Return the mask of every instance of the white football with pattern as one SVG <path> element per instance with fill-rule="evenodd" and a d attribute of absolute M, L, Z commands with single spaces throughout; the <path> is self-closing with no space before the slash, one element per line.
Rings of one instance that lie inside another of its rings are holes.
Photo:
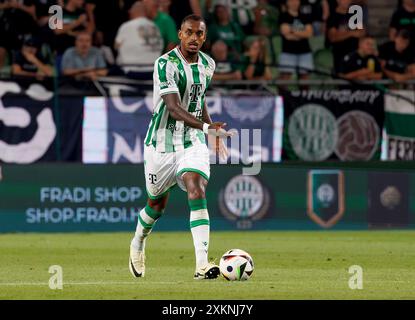
<path fill-rule="evenodd" d="M 231 249 L 224 254 L 221 258 L 219 267 L 222 275 L 226 280 L 231 281 L 243 281 L 248 280 L 251 276 L 254 269 L 254 265 L 252 257 L 246 251 L 239 249 Z"/>

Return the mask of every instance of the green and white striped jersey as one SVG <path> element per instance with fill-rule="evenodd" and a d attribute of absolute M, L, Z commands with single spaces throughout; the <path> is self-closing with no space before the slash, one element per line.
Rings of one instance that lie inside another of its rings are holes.
<path fill-rule="evenodd" d="M 177 121 L 171 117 L 169 112 L 162 98 L 163 95 L 170 93 L 177 93 L 180 99 L 182 108 L 192 114 L 199 119 L 202 119 L 202 113 L 205 103 L 205 95 L 215 69 L 215 64 L 214 60 L 204 53 L 199 52 L 198 57 L 198 62 L 194 63 L 188 63 L 183 56 L 177 47 L 155 60 L 153 78 L 154 84 L 153 99 L 154 107 L 152 119 L 149 126 L 145 140 L 146 145 L 154 145 L 157 152 L 172 152 L 179 151 L 197 144 L 206 143 L 203 131 L 186 126 L 183 121 Z"/>

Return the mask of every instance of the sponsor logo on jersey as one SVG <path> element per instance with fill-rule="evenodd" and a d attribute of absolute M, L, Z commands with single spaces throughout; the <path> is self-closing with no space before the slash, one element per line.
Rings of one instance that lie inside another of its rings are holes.
<path fill-rule="evenodd" d="M 192 84 L 190 90 L 190 102 L 192 103 L 196 103 L 199 99 L 201 96 L 203 91 L 202 89 L 203 85 L 199 83 L 195 84 Z"/>
<path fill-rule="evenodd" d="M 154 185 L 157 181 L 157 176 L 158 175 L 149 173 L 149 179 L 150 183 Z"/>
<path fill-rule="evenodd" d="M 264 217 L 268 211 L 271 203 L 270 198 L 270 192 L 260 180 L 253 176 L 239 175 L 232 178 L 220 192 L 219 197 L 219 207 L 222 213 L 228 220 L 236 222 L 237 228 L 244 229 L 252 228 L 253 222 Z"/>

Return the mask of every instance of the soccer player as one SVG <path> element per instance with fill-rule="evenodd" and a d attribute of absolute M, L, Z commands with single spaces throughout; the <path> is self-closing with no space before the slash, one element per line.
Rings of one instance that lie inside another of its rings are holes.
<path fill-rule="evenodd" d="M 215 141 L 217 151 L 220 157 L 227 157 L 227 149 L 222 139 L 233 135 L 222 128 L 227 124 L 220 122 L 212 122 L 207 109 L 205 95 L 215 70 L 215 61 L 200 50 L 206 39 L 206 23 L 200 16 L 191 15 L 184 18 L 178 34 L 180 45 L 155 60 L 153 77 L 154 83 L 154 110 L 144 143 L 144 162 L 146 186 L 148 197 L 147 205 L 140 211 L 135 234 L 130 246 L 129 268 L 134 277 L 143 277 L 145 273 L 145 247 L 146 239 L 156 222 L 162 215 L 167 204 L 170 188 L 177 184 L 187 193 L 190 210 L 190 224 L 196 256 L 196 269 L 193 279 L 213 279 L 219 276 L 219 267 L 208 261 L 209 233 L 209 218 L 205 193 L 210 174 L 209 161 L 209 153 L 205 139 L 205 134 Z"/>

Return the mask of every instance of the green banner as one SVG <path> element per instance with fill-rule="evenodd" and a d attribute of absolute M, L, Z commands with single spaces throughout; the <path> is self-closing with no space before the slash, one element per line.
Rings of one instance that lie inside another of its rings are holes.
<path fill-rule="evenodd" d="M 396 91 L 397 94 L 404 96 L 410 100 L 414 101 L 412 104 L 408 101 L 399 98 L 394 96 L 387 96 L 385 102 L 385 109 L 386 113 L 385 120 L 385 128 L 387 137 L 386 142 L 387 160 L 409 160 L 407 161 L 415 160 L 415 127 L 413 124 L 415 123 L 415 95 L 413 91 L 405 90 Z"/>
<path fill-rule="evenodd" d="M 376 176 L 376 172 L 389 172 L 394 176 L 393 170 L 387 169 L 387 164 L 377 164 L 376 170 L 371 170 L 366 167 L 354 168 L 343 167 L 340 172 L 337 167 L 323 169 L 334 174 L 319 174 L 316 167 L 267 164 L 262 166 L 260 174 L 256 176 L 242 175 L 242 165 L 213 165 L 207 192 L 207 200 L 212 230 L 316 230 L 324 228 L 339 229 L 368 229 L 368 171 Z M 37 164 L 25 166 L 13 165 L 5 165 L 1 167 L 0 196 L 0 232 L 132 231 L 134 231 L 138 212 L 146 203 L 146 196 L 143 169 L 142 165 Z M 186 195 L 180 188 L 173 188 L 164 214 L 156 226 L 156 230 L 189 230 L 189 210 Z M 407 227 L 414 226 L 415 198 L 415 171 L 407 168 L 408 184 L 405 191 L 408 195 L 409 221 Z M 310 191 L 314 196 L 311 207 L 324 223 L 319 223 L 309 215 Z M 321 189 L 321 185 L 331 185 L 332 191 L 325 186 Z M 314 181 L 311 190 L 309 181 Z M 329 202 L 336 198 L 340 201 Z M 311 172 L 314 178 L 310 180 Z"/>

